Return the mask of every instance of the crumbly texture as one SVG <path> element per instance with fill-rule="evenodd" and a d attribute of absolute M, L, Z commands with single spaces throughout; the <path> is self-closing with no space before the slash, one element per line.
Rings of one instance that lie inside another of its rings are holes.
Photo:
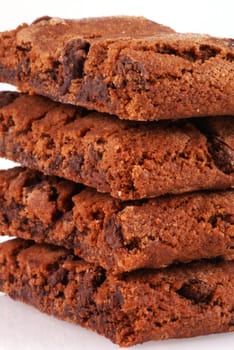
<path fill-rule="evenodd" d="M 225 189 L 234 185 L 234 125 L 232 116 L 192 119 L 188 120 L 152 122 L 145 123 L 126 121 L 122 121 L 112 116 L 107 117 L 97 112 L 90 112 L 81 108 L 57 103 L 40 96 L 32 96 L 15 93 L 0 92 L 0 155 L 10 159 L 30 168 L 34 168 L 50 175 L 55 175 L 96 188 L 99 192 L 108 192 L 114 197 L 124 200 L 154 197 L 168 193 L 181 193 L 204 189 Z"/>
<path fill-rule="evenodd" d="M 187 337 L 234 330 L 234 282 L 233 278 L 234 262 L 206 262 L 169 268 L 161 270 L 146 270 L 114 277 L 101 268 L 87 263 L 75 257 L 68 251 L 43 244 L 34 244 L 28 241 L 18 240 L 11 240 L 0 245 L 0 290 L 6 293 L 14 299 L 27 303 L 50 315 L 72 322 L 93 330 L 105 336 L 121 346 L 128 346 L 150 340 Z"/>
<path fill-rule="evenodd" d="M 55 18 L 43 18 L 30 25 L 23 25 L 12 31 L 0 33 L 0 81 L 16 84 L 23 92 L 37 93 L 61 102 L 69 103 L 85 107 L 89 109 L 116 115 L 122 119 L 143 120 L 176 119 L 194 116 L 223 115 L 234 115 L 234 40 L 213 38 L 207 35 L 189 34 L 179 34 L 168 28 L 142 18 L 126 17 L 113 17 L 109 18 L 93 18 L 81 20 L 66 20 Z"/>
<path fill-rule="evenodd" d="M 234 191 L 206 193 L 198 193 L 133 202 L 122 202 L 112 198 L 106 194 L 101 194 L 93 190 L 68 181 L 53 177 L 47 177 L 38 172 L 19 168 L 0 172 L 0 234 L 14 236 L 42 243 L 50 243 L 71 249 L 74 253 L 87 261 L 101 266 L 115 274 L 140 268 L 156 268 L 163 267 L 176 262 L 186 262 L 206 258 L 222 257 L 229 260 L 234 260 Z"/>

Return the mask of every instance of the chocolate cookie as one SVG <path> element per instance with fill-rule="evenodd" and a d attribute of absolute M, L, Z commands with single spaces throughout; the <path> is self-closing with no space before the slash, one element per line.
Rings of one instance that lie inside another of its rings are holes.
<path fill-rule="evenodd" d="M 0 289 L 14 299 L 24 302 L 37 308 L 41 311 L 59 318 L 85 327 L 95 331 L 122 346 L 128 346 L 151 340 L 187 337 L 234 330 L 234 282 L 233 278 L 234 268 L 234 262 L 204 262 L 158 270 L 143 270 L 132 273 L 114 277 L 98 266 L 92 265 L 72 255 L 70 251 L 43 244 L 35 244 L 31 242 L 17 239 L 0 244 Z"/>
<path fill-rule="evenodd" d="M 126 17 L 109 17 L 78 20 L 67 20 L 55 18 L 43 18 L 30 25 L 22 25 L 15 30 L 1 33 L 0 38 L 0 81 L 17 85 L 22 91 L 44 95 L 58 101 L 85 107 L 89 109 L 116 115 L 122 119 L 143 120 L 176 119 L 194 116 L 229 115 L 234 115 L 234 71 L 233 67 L 234 53 L 234 39 L 221 39 L 211 37 L 207 35 L 189 34 L 178 34 L 169 28 L 142 18 Z"/>
<path fill-rule="evenodd" d="M 97 112 L 90 112 L 81 108 L 57 103 L 40 96 L 32 96 L 14 93 L 9 101 L 9 93 L 0 92 L 2 102 L 5 96 L 5 106 L 0 109 L 0 156 L 8 158 L 30 168 L 35 168 L 49 175 L 55 175 L 96 188 L 99 192 L 110 192 L 112 196 L 125 200 L 145 198 L 158 196 L 168 193 L 178 193 L 206 189 L 224 189 L 234 186 L 234 128 L 233 117 L 211 118 L 200 118 L 173 122 L 167 121 L 142 123 L 138 122 L 122 121 L 115 117 L 107 116 Z"/>
<path fill-rule="evenodd" d="M 94 190 L 59 178 L 46 176 L 36 171 L 18 168 L 0 172 L 0 234 L 8 235 L 36 241 L 50 243 L 72 249 L 74 254 L 82 257 L 87 261 L 101 266 L 115 274 L 140 268 L 156 268 L 163 267 L 176 262 L 185 262 L 205 258 L 222 257 L 229 260 L 234 259 L 234 190 L 223 192 L 219 191 L 210 193 L 206 192 L 166 197 L 142 201 L 122 202 L 107 195 L 98 193 Z"/>

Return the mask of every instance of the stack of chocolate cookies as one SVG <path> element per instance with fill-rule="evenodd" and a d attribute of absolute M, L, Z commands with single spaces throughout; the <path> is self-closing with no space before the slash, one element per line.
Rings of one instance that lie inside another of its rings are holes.
<path fill-rule="evenodd" d="M 0 155 L 24 166 L 0 171 L 0 234 L 18 237 L 0 244 L 0 289 L 14 298 L 34 306 L 43 312 L 94 330 L 122 346 L 127 346 L 153 339 L 190 336 L 234 330 L 234 189 L 234 40 L 214 38 L 206 35 L 178 34 L 169 28 L 142 18 L 123 17 L 71 20 L 44 17 L 29 25 L 25 24 L 12 31 L 0 33 L 0 80 L 17 86 L 21 92 L 0 92 Z"/>

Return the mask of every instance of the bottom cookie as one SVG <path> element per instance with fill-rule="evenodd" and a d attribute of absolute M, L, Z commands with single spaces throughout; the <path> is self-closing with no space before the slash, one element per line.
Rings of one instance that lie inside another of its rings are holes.
<path fill-rule="evenodd" d="M 88 328 L 96 331 L 122 346 L 128 346 L 150 340 L 172 338 L 187 337 L 234 330 L 234 282 L 233 278 L 234 268 L 234 262 L 202 262 L 176 266 L 159 270 L 141 270 L 119 276 L 108 274 L 103 268 L 87 263 L 71 254 L 70 251 L 52 246 L 19 239 L 15 239 L 0 244 L 0 289 L 14 299 L 22 301 L 34 306 L 43 312 Z"/>

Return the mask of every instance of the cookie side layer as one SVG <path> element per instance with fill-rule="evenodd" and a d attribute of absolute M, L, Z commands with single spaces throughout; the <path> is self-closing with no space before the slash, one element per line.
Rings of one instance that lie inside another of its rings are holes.
<path fill-rule="evenodd" d="M 100 265 L 115 274 L 140 268 L 157 268 L 166 266 L 175 262 L 186 262 L 206 258 L 222 257 L 228 260 L 234 259 L 234 191 L 203 193 L 198 193 L 133 202 L 122 202 L 88 188 L 84 188 L 77 184 L 54 177 L 47 177 L 36 171 L 16 168 L 0 172 L 0 234 L 14 236 L 42 243 L 50 243 L 72 249 L 74 253 L 87 261 Z"/>
<path fill-rule="evenodd" d="M 0 81 L 16 84 L 23 92 L 37 93 L 61 102 L 69 103 L 119 116 L 121 119 L 144 120 L 176 119 L 194 116 L 223 115 L 234 115 L 234 71 L 233 64 L 234 56 L 233 39 L 218 39 L 206 35 L 188 34 L 179 34 L 167 27 L 162 26 L 142 18 L 117 17 L 80 20 L 66 20 L 51 18 L 43 19 L 29 26 L 25 25 L 10 32 L 0 33 Z"/>

